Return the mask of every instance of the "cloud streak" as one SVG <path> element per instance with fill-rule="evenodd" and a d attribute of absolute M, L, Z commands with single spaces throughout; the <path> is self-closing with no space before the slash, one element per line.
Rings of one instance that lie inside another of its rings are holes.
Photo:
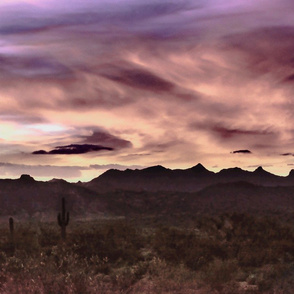
<path fill-rule="evenodd" d="M 96 130 L 92 131 L 90 135 L 85 136 L 81 136 L 82 142 L 86 144 L 93 143 L 97 143 L 106 145 L 113 150 L 114 149 L 127 148 L 131 148 L 133 144 L 129 141 L 113 135 L 102 130 L 94 129 Z"/>
<path fill-rule="evenodd" d="M 20 77 L 27 78 L 42 79 L 51 78 L 53 75 L 55 79 L 63 79 L 71 77 L 72 79 L 73 75 L 72 72 L 64 65 L 60 63 L 53 59 L 49 59 L 45 57 L 39 56 L 40 57 L 32 56 L 28 56 L 10 55 L 0 55 L 0 66 L 2 75 L 10 77 L 18 78 Z"/>
<path fill-rule="evenodd" d="M 167 92 L 173 90 L 173 84 L 147 71 L 143 70 L 137 70 L 133 69 L 131 70 L 122 70 L 116 73 L 110 74 L 105 74 L 104 76 L 112 81 L 124 84 L 128 86 L 140 89 L 158 92 Z"/>
<path fill-rule="evenodd" d="M 64 166 L 42 165 L 34 165 L 18 164 L 14 164 L 2 162 L 0 165 L 0 171 L 4 177 L 18 177 L 22 174 L 29 174 L 37 178 L 64 178 L 62 177 L 71 178 L 78 178 L 82 176 L 82 171 L 89 168 L 87 168 L 76 166 Z"/>

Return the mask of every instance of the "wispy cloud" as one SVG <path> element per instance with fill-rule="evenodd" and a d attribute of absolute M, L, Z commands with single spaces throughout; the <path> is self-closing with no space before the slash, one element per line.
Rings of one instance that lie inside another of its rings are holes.
<path fill-rule="evenodd" d="M 5 177 L 18 177 L 22 174 L 29 174 L 33 176 L 38 178 L 42 177 L 49 178 L 64 178 L 62 177 L 71 178 L 77 178 L 82 176 L 82 171 L 88 169 L 83 167 L 75 166 L 65 166 L 43 165 L 34 165 L 18 164 L 6 163 L 2 162 L 0 165 L 0 173 Z"/>
<path fill-rule="evenodd" d="M 173 84 L 145 70 L 123 70 L 116 73 L 109 74 L 104 74 L 105 77 L 115 82 L 121 83 L 131 87 L 153 91 L 163 92 L 170 91 L 174 88 Z"/>
<path fill-rule="evenodd" d="M 86 143 L 84 144 L 91 143 L 96 143 L 103 144 L 107 146 L 112 149 L 118 149 L 123 148 L 132 147 L 132 143 L 129 141 L 113 135 L 102 130 L 96 129 L 89 134 L 90 135 L 81 136 L 82 142 Z"/>
<path fill-rule="evenodd" d="M 72 78 L 73 74 L 71 70 L 64 65 L 60 63 L 53 59 L 50 60 L 47 56 L 31 56 L 9 55 L 0 55 L 0 68 L 2 75 L 8 78 L 27 78 L 42 79 L 51 78 L 54 76 L 55 79 L 61 79 Z"/>

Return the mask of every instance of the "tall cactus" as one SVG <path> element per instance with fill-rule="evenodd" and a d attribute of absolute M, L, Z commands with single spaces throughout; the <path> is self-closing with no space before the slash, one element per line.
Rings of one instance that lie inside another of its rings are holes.
<path fill-rule="evenodd" d="M 9 228 L 10 232 L 9 245 L 9 252 L 12 256 L 14 254 L 15 248 L 14 230 L 14 221 L 12 217 L 10 217 L 9 220 Z"/>
<path fill-rule="evenodd" d="M 10 237 L 10 239 L 13 243 L 14 239 L 14 221 L 12 217 L 10 217 L 9 220 Z"/>
<path fill-rule="evenodd" d="M 66 226 L 68 225 L 69 221 L 69 212 L 66 213 L 65 206 L 65 198 L 62 198 L 62 212 L 60 213 L 58 213 L 58 224 L 61 228 L 61 237 L 64 241 L 66 238 Z"/>

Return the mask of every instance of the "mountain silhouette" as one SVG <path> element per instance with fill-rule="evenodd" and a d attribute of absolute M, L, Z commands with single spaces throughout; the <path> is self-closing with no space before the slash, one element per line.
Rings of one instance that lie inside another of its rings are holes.
<path fill-rule="evenodd" d="M 227 183 L 239 181 L 243 181 L 264 186 L 285 186 L 294 185 L 294 176 L 292 172 L 286 177 L 277 176 L 266 171 L 262 167 L 258 167 L 254 172 L 246 171 L 238 167 L 232 168 L 224 169 L 217 173 L 212 172 L 207 169 L 200 163 L 191 168 L 182 170 L 182 169 L 171 170 L 160 166 L 155 166 L 140 170 L 128 170 L 124 171 L 114 170 L 109 170 L 100 176 L 85 184 L 85 186 L 94 190 L 107 191 L 123 190 L 140 191 L 151 191 L 196 192 L 208 186 L 219 183 Z"/>
<path fill-rule="evenodd" d="M 66 197 L 68 208 L 73 218 L 104 215 L 121 215 L 125 216 L 150 214 L 155 215 L 171 215 L 175 213 L 188 214 L 228 212 L 229 211 L 259 213 L 266 211 L 285 215 L 292 212 L 294 207 L 294 173 L 293 169 L 286 177 L 277 176 L 266 171 L 261 166 L 252 172 L 236 168 L 224 169 L 217 173 L 207 170 L 201 163 L 187 169 L 169 169 L 158 165 L 140 170 L 134 170 L 128 169 L 124 171 L 111 169 L 89 182 L 83 183 L 70 183 L 62 179 L 53 179 L 47 182 L 37 181 L 29 175 L 23 175 L 18 179 L 0 179 L 0 216 L 13 215 L 20 217 L 31 217 L 37 215 L 56 221 L 56 214 L 60 209 L 61 198 Z"/>

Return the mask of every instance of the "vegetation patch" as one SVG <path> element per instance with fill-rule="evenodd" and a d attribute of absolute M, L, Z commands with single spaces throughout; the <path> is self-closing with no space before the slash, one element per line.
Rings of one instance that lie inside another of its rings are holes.
<path fill-rule="evenodd" d="M 58 224 L 32 221 L 26 223 L 15 221 L 12 239 L 9 223 L 0 227 L 1 238 L 0 245 L 0 293 L 237 293 L 291 293 L 294 288 L 294 233 L 292 224 L 268 217 L 256 217 L 245 214 L 222 214 L 214 216 L 198 216 L 183 225 L 170 225 L 150 216 L 146 219 L 107 219 L 81 222 L 73 221 L 67 227 L 66 239 L 62 238 Z"/>

